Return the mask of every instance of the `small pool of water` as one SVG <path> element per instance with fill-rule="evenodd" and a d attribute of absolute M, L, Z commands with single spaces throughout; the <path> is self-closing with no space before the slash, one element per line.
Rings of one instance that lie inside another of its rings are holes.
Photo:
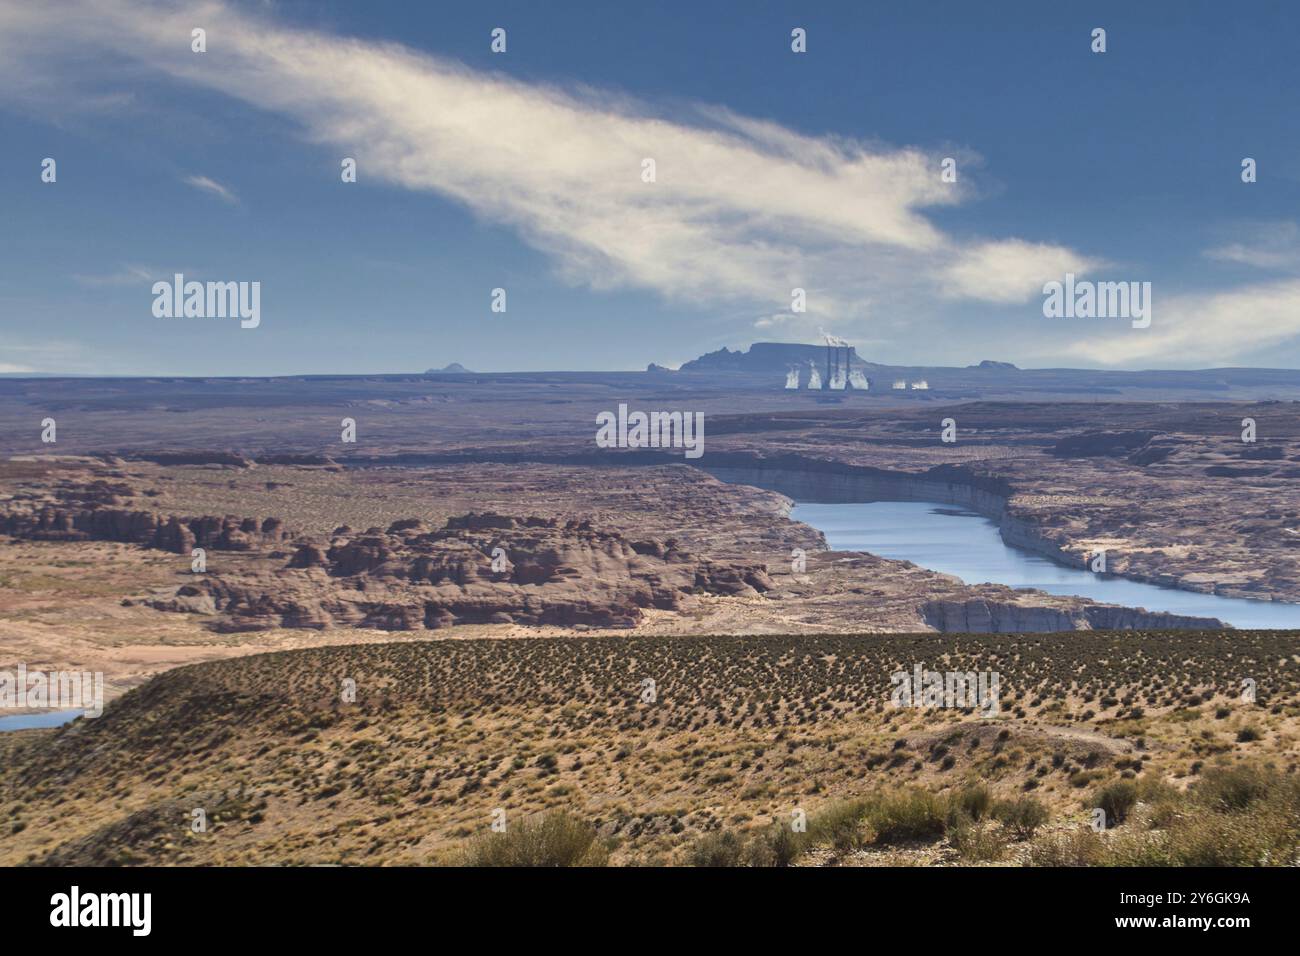
<path fill-rule="evenodd" d="M 0 716 L 0 732 L 26 729 L 55 727 L 70 722 L 83 713 L 79 708 L 70 710 L 50 711 L 4 716 Z"/>
<path fill-rule="evenodd" d="M 1009 546 L 1001 539 L 996 522 L 956 506 L 917 501 L 881 501 L 852 503 L 797 503 L 790 516 L 823 532 L 833 550 L 864 551 L 886 558 L 911 561 L 920 566 L 955 576 L 968 584 L 993 583 L 1020 588 L 1034 588 L 1058 595 L 1076 595 L 1102 602 L 1178 614 L 1217 618 L 1237 628 L 1300 629 L 1300 605 L 1230 598 L 1158 586 L 1060 565 L 1043 556 Z"/>

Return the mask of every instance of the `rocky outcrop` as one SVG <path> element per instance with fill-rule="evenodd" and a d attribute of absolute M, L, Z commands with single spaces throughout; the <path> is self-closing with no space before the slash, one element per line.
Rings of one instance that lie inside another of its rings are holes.
<path fill-rule="evenodd" d="M 230 551 L 247 551 L 279 542 L 283 539 L 282 523 L 276 518 L 259 519 L 209 515 L 195 517 L 161 516 L 149 511 L 112 508 L 97 508 L 72 511 L 52 507 L 29 513 L 11 513 L 0 519 L 0 532 L 18 538 L 55 541 L 98 540 L 131 543 L 187 555 L 193 547 Z"/>
<path fill-rule="evenodd" d="M 98 479 L 85 482 L 64 482 L 42 493 L 12 498 L 0 516 L 0 534 L 32 540 L 61 541 L 101 540 L 135 544 L 188 556 L 194 547 L 228 551 L 248 551 L 281 544 L 286 538 L 281 519 L 272 517 L 261 520 L 250 517 L 207 515 L 192 517 L 169 515 L 127 506 L 132 500 L 155 492 L 137 489 L 126 483 Z"/>
<path fill-rule="evenodd" d="M 911 473 L 848 465 L 835 461 L 810 459 L 792 455 L 760 459 L 749 456 L 717 454 L 710 456 L 706 471 L 724 481 L 748 484 L 777 491 L 798 500 L 814 502 L 851 502 L 881 500 L 938 501 L 970 508 L 996 520 L 1000 517 L 1014 491 L 1009 482 L 997 476 L 983 474 L 963 465 L 940 465 L 922 472 Z"/>
<path fill-rule="evenodd" d="M 303 541 L 281 569 L 210 574 L 203 581 L 145 602 L 164 610 L 213 610 L 222 616 L 212 626 L 222 631 L 286 627 L 352 626 L 393 630 L 435 629 L 462 623 L 629 627 L 640 621 L 646 609 L 680 610 L 698 594 L 755 595 L 773 587 L 764 566 L 707 560 L 679 548 L 675 540 L 634 540 L 593 527 L 591 522 L 488 514 L 452 517 L 442 529 L 432 530 L 413 518 L 357 534 L 344 529 L 329 543 Z"/>
<path fill-rule="evenodd" d="M 1095 604 L 1079 598 L 1080 605 L 1066 608 L 980 600 L 943 600 L 927 602 L 921 608 L 925 624 L 941 632 L 968 633 L 1054 632 L 1076 630 L 1128 630 L 1143 629 L 1220 628 L 1224 626 L 1218 619 L 1193 617 L 1113 605 Z"/>
<path fill-rule="evenodd" d="M 1157 432 L 1141 430 L 1112 430 L 1110 431 L 1092 431 L 1065 437 L 1056 442 L 1048 451 L 1052 455 L 1065 458 L 1101 457 L 1125 457 L 1140 450 L 1156 437 Z"/>

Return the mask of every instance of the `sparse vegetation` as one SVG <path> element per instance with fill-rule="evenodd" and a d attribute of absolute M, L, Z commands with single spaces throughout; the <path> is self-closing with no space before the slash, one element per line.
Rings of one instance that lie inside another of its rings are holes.
<path fill-rule="evenodd" d="M 1137 786 L 1129 780 L 1120 780 L 1102 787 L 1094 795 L 1090 806 L 1104 810 L 1106 827 L 1117 826 L 1125 822 L 1137 801 Z"/>
<path fill-rule="evenodd" d="M 1000 861 L 1006 853 L 1008 841 L 1005 835 L 994 828 L 982 825 L 963 817 L 949 832 L 949 838 L 960 859 L 968 863 L 988 863 Z"/>
<path fill-rule="evenodd" d="M 1234 664 L 1217 663 L 1208 650 L 1221 634 L 1093 634 L 857 637 L 852 636 L 470 640 L 322 647 L 171 670 L 121 698 L 104 717 L 61 729 L 0 736 L 0 753 L 14 786 L 0 794 L 0 861 L 262 862 L 428 863 L 536 859 L 548 865 L 649 863 L 742 866 L 949 862 L 970 865 L 1095 858 L 1105 863 L 1238 860 L 1270 862 L 1294 858 L 1295 800 L 1288 797 L 1298 675 L 1288 665 L 1269 683 L 1270 701 L 1250 712 L 1262 738 L 1242 745 L 1215 715 L 1215 701 L 1236 699 L 1239 669 L 1290 658 L 1296 637 L 1277 633 L 1234 633 Z M 888 676 L 902 654 L 1001 674 L 1006 714 L 1037 699 L 1062 709 L 1031 721 L 889 707 Z M 190 835 L 175 801 L 227 787 L 232 773 L 259 781 L 249 812 L 217 812 L 222 837 Z M 1089 696 L 1145 707 L 1140 732 L 1129 717 L 1076 727 Z M 1093 805 L 1106 809 L 1110 830 L 1097 836 L 1062 837 L 1084 827 Z M 336 675 L 358 675 L 357 702 L 340 702 Z M 504 840 L 488 831 L 492 809 L 501 807 L 511 823 Z M 657 701 L 640 700 L 640 678 L 656 674 Z M 792 827 L 796 807 L 806 811 L 807 832 Z"/>
<path fill-rule="evenodd" d="M 526 820 L 509 827 L 503 832 L 491 832 L 473 839 L 462 861 L 464 865 L 480 867 L 556 867 L 605 866 L 609 854 L 597 840 L 594 830 L 586 823 L 566 813 L 552 813 L 535 820 Z"/>
<path fill-rule="evenodd" d="M 1028 840 L 1048 820 L 1049 812 L 1046 806 L 1036 798 L 1025 796 L 997 801 L 992 808 L 992 816 L 1001 823 L 1019 840 Z"/>
<path fill-rule="evenodd" d="M 876 833 L 876 842 L 884 844 L 899 843 L 907 841 L 936 839 L 944 834 L 947 828 L 948 809 L 946 801 L 940 796 L 918 788 L 909 788 L 904 790 L 876 795 L 868 805 L 867 817 Z"/>
<path fill-rule="evenodd" d="M 975 821 L 980 821 L 988 814 L 992 805 L 992 796 L 987 786 L 983 784 L 973 784 L 963 789 L 957 796 L 954 802 L 956 809 L 966 816 Z"/>

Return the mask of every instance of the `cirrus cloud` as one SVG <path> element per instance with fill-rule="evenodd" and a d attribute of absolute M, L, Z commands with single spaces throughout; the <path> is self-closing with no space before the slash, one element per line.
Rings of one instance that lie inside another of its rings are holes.
<path fill-rule="evenodd" d="M 915 313 L 963 302 L 1031 303 L 1044 282 L 1067 271 L 1084 274 L 1094 261 L 1066 247 L 1009 237 L 958 239 L 937 227 L 926 212 L 969 199 L 964 186 L 940 181 L 940 157 L 912 147 L 889 147 L 829 136 L 810 136 L 715 106 L 681 105 L 671 113 L 611 92 L 531 84 L 389 43 L 365 42 L 288 26 L 221 2 L 190 5 L 184 10 L 143 0 L 68 0 L 69 16 L 54 18 L 19 4 L 0 3 L 0 58 L 30 77 L 77 62 L 77 46 L 101 51 L 97 67 L 116 76 L 162 75 L 219 92 L 290 119 L 307 139 L 357 159 L 360 179 L 451 197 L 487 221 L 504 224 L 549 256 L 565 280 L 599 289 L 646 288 L 677 302 L 750 308 L 757 317 L 788 307 L 792 287 L 808 289 L 808 314 L 792 318 L 790 331 L 807 334 L 828 317 L 849 324 L 872 317 L 879 304 L 906 301 Z M 200 175 L 186 182 L 232 203 L 234 190 Z M 190 30 L 199 23 L 206 29 L 208 53 L 190 52 Z M 655 159 L 657 181 L 642 182 L 642 160 Z"/>

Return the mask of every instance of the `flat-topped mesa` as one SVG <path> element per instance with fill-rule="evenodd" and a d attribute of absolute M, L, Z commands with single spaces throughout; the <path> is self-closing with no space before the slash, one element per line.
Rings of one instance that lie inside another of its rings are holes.
<path fill-rule="evenodd" d="M 827 346 L 823 344 L 759 342 L 752 344 L 747 351 L 738 350 L 734 351 L 725 347 L 681 364 L 681 372 L 737 371 L 742 372 L 785 373 L 792 364 L 802 367 L 811 361 L 819 368 L 826 362 Z M 841 346 L 847 353 L 846 364 L 850 367 L 864 365 L 863 360 L 857 356 L 853 346 Z"/>
<path fill-rule="evenodd" d="M 219 630 L 346 625 L 410 631 L 466 623 L 625 627 L 639 623 L 646 609 L 678 610 L 701 594 L 754 596 L 774 586 L 763 565 L 702 559 L 678 547 L 674 540 L 631 540 L 617 533 L 596 528 L 589 521 L 482 513 L 451 517 L 443 528 L 431 531 L 419 519 L 407 519 L 357 534 L 340 527 L 329 543 L 302 541 L 283 567 L 269 572 L 239 571 L 210 576 L 194 585 L 201 593 L 150 599 L 151 606 L 172 610 L 194 610 L 199 596 L 224 616 L 211 624 Z"/>

